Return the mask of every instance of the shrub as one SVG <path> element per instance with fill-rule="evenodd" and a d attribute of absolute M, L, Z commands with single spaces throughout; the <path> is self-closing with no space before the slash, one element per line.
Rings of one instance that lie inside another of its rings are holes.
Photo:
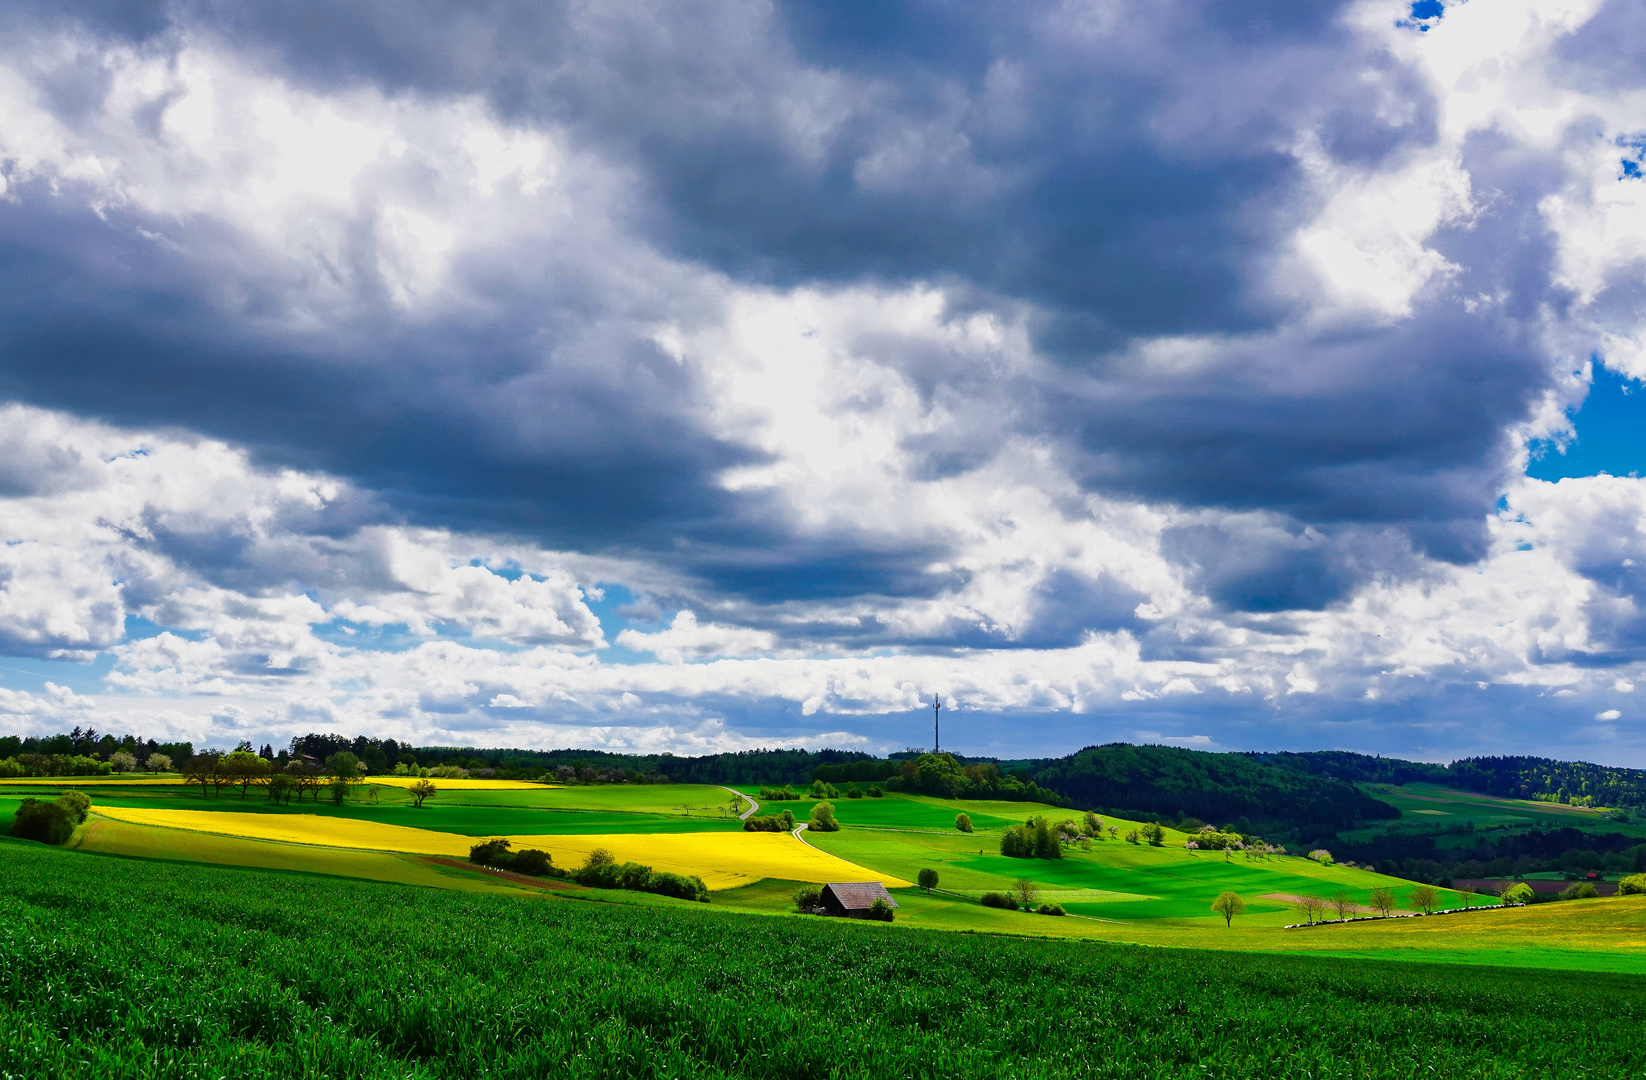
<path fill-rule="evenodd" d="M 785 810 L 778 814 L 752 816 L 744 821 L 743 826 L 744 831 L 757 831 L 784 832 L 791 831 L 795 825 L 794 817 L 791 811 Z"/>
<path fill-rule="evenodd" d="M 471 846 L 469 860 L 476 864 L 500 869 L 512 867 L 515 856 L 510 850 L 511 846 L 510 840 L 500 838 L 490 840 Z"/>
<path fill-rule="evenodd" d="M 1334 865 L 1334 861 L 1330 852 L 1325 849 L 1316 849 L 1309 852 L 1307 856 L 1310 859 L 1324 866 L 1329 866 Z"/>
<path fill-rule="evenodd" d="M 1518 882 L 1504 890 L 1500 901 L 1505 905 L 1530 903 L 1533 899 L 1534 893 L 1531 887 L 1524 882 Z"/>
<path fill-rule="evenodd" d="M 1598 892 L 1593 883 L 1585 881 L 1572 884 L 1559 894 L 1561 900 L 1572 900 L 1598 897 Z"/>
<path fill-rule="evenodd" d="M 549 853 L 536 849 L 525 849 L 514 854 L 513 865 L 515 872 L 534 877 L 557 876 L 552 863 L 552 857 Z"/>
<path fill-rule="evenodd" d="M 863 797 L 863 791 L 853 782 L 848 785 L 846 792 L 846 796 L 850 799 L 859 799 Z"/>
<path fill-rule="evenodd" d="M 1036 909 L 1038 914 L 1053 916 L 1065 916 L 1066 913 L 1060 904 L 1046 903 L 1041 905 Z"/>
<path fill-rule="evenodd" d="M 838 831 L 839 827 L 832 803 L 827 801 L 823 801 L 814 805 L 808 825 L 813 831 Z"/>
<path fill-rule="evenodd" d="M 1619 886 L 1619 895 L 1646 895 L 1646 873 L 1632 875 L 1621 880 Z"/>
<path fill-rule="evenodd" d="M 78 791 L 70 790 L 62 793 L 56 801 L 66 807 L 71 814 L 75 824 L 83 823 L 86 819 L 91 805 L 91 799 L 83 793 Z"/>
<path fill-rule="evenodd" d="M 796 911 L 803 914 L 814 914 L 821 913 L 821 889 L 815 885 L 807 884 L 800 887 L 794 894 L 793 899 Z"/>
<path fill-rule="evenodd" d="M 958 813 L 955 819 L 955 826 L 959 832 L 971 834 L 974 830 L 973 825 L 968 815 L 964 813 Z"/>
<path fill-rule="evenodd" d="M 15 813 L 11 831 L 13 836 L 53 845 L 62 845 L 72 836 L 74 825 L 73 811 L 61 802 L 47 802 L 31 798 L 23 800 Z"/>
<path fill-rule="evenodd" d="M 871 798 L 879 798 L 883 797 L 883 793 L 880 787 L 871 785 L 868 790 L 867 795 Z"/>
<path fill-rule="evenodd" d="M 983 893 L 980 902 L 987 907 L 1014 910 L 1018 907 L 1017 900 L 1008 894 L 992 891 Z"/>
<path fill-rule="evenodd" d="M 928 867 L 920 869 L 917 875 L 917 885 L 928 893 L 937 886 L 939 879 L 938 870 Z"/>
<path fill-rule="evenodd" d="M 644 891 L 671 897 L 705 903 L 709 901 L 708 892 L 701 878 L 694 875 L 689 877 L 668 872 L 658 872 L 651 875 L 644 885 Z"/>
<path fill-rule="evenodd" d="M 869 908 L 868 917 L 872 920 L 881 921 L 889 923 L 894 920 L 894 910 L 888 902 L 882 897 L 876 897 Z"/>

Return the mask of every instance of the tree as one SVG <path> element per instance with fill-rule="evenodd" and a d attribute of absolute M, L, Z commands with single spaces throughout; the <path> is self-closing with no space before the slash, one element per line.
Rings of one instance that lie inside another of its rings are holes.
<path fill-rule="evenodd" d="M 1127 832 L 1124 838 L 1127 842 L 1135 845 L 1140 843 L 1139 830 L 1133 829 Z"/>
<path fill-rule="evenodd" d="M 1646 873 L 1631 875 L 1622 879 L 1619 884 L 1619 895 L 1637 895 L 1646 894 Z"/>
<path fill-rule="evenodd" d="M 87 818 L 91 804 L 91 799 L 82 792 L 75 790 L 70 790 L 62 793 L 56 801 L 67 809 L 76 824 L 83 823 Z"/>
<path fill-rule="evenodd" d="M 827 801 L 822 801 L 814 805 L 808 825 L 810 829 L 817 831 L 838 831 L 839 827 L 832 803 Z"/>
<path fill-rule="evenodd" d="M 1586 881 L 1580 881 L 1569 886 L 1559 894 L 1561 900 L 1569 900 L 1593 898 L 1598 897 L 1598 891 L 1593 883 Z"/>
<path fill-rule="evenodd" d="M 1343 889 L 1338 889 L 1330 899 L 1331 905 L 1336 912 L 1339 921 L 1345 921 L 1350 913 L 1354 910 L 1355 905 L 1349 892 Z"/>
<path fill-rule="evenodd" d="M 361 774 L 361 767 L 359 759 L 352 752 L 340 751 L 327 757 L 324 764 L 326 775 L 349 782 L 357 781 Z"/>
<path fill-rule="evenodd" d="M 1082 826 L 1082 831 L 1085 835 L 1101 837 L 1103 826 L 1100 817 L 1093 811 L 1087 811 L 1084 815 Z"/>
<path fill-rule="evenodd" d="M 895 911 L 884 897 L 876 897 L 870 905 L 868 916 L 871 920 L 880 921 L 889 923 L 894 921 Z"/>
<path fill-rule="evenodd" d="M 1326 902 L 1318 897 L 1308 896 L 1299 896 L 1293 902 L 1294 909 L 1304 917 L 1305 922 L 1312 925 L 1317 922 L 1326 909 Z"/>
<path fill-rule="evenodd" d="M 427 779 L 420 779 L 408 787 L 407 792 L 414 800 L 415 808 L 421 808 L 426 799 L 433 796 L 437 793 L 437 787 Z"/>
<path fill-rule="evenodd" d="M 1062 857 L 1062 847 L 1059 835 L 1044 817 L 1038 817 L 1034 819 L 1033 840 L 1035 857 L 1047 859 L 1057 859 Z"/>
<path fill-rule="evenodd" d="M 1524 882 L 1516 882 L 1505 888 L 1501 897 L 1501 903 L 1505 906 L 1530 903 L 1535 894 L 1530 886 Z"/>
<path fill-rule="evenodd" d="M 1246 908 L 1243 901 L 1236 893 L 1229 891 L 1224 891 L 1217 896 L 1212 903 L 1211 909 L 1226 918 L 1226 927 L 1232 926 L 1232 919 L 1237 915 L 1244 914 Z"/>
<path fill-rule="evenodd" d="M 229 783 L 241 786 L 243 800 L 252 784 L 266 782 L 271 772 L 272 766 L 268 760 L 248 750 L 238 750 L 223 757 L 218 763 L 218 767 Z"/>
<path fill-rule="evenodd" d="M 1159 847 L 1163 846 L 1164 840 L 1164 829 L 1157 823 L 1148 823 L 1143 826 L 1142 834 L 1150 846 Z"/>
<path fill-rule="evenodd" d="M 796 911 L 803 914 L 816 914 L 822 912 L 821 899 L 821 891 L 818 886 L 810 884 L 800 886 L 795 893 L 793 898 Z"/>
<path fill-rule="evenodd" d="M 1463 885 L 1455 888 L 1455 890 L 1461 900 L 1464 907 L 1472 907 L 1477 893 L 1476 889 L 1471 885 Z"/>
<path fill-rule="evenodd" d="M 957 830 L 963 833 L 971 833 L 974 831 L 972 822 L 968 815 L 964 813 L 958 813 L 955 819 L 955 826 Z"/>
<path fill-rule="evenodd" d="M 936 888 L 939 880 L 938 870 L 928 867 L 919 870 L 917 877 L 917 885 L 928 893 Z"/>
<path fill-rule="evenodd" d="M 475 864 L 497 868 L 507 868 L 511 866 L 515 857 L 511 851 L 511 842 L 504 838 L 496 838 L 471 846 L 469 860 Z"/>
<path fill-rule="evenodd" d="M 1392 888 L 1386 887 L 1377 887 L 1372 890 L 1370 895 L 1371 905 L 1384 917 L 1388 917 L 1396 905 L 1396 901 Z"/>
<path fill-rule="evenodd" d="M 163 753 L 155 752 L 148 755 L 143 765 L 149 772 L 170 772 L 174 768 L 171 758 Z"/>
<path fill-rule="evenodd" d="M 1033 880 L 1025 877 L 1020 877 L 1013 882 L 1012 892 L 1021 905 L 1025 907 L 1030 907 L 1039 895 L 1039 888 Z"/>
<path fill-rule="evenodd" d="M 1434 887 L 1427 884 L 1420 884 L 1411 891 L 1408 901 L 1417 909 L 1429 914 L 1433 912 L 1437 905 L 1439 896 L 1438 892 Z"/>
<path fill-rule="evenodd" d="M 118 773 L 124 773 L 134 771 L 137 767 L 137 761 L 134 755 L 123 750 L 110 754 L 109 763 L 113 770 Z"/>
<path fill-rule="evenodd" d="M 269 801 L 277 805 L 288 804 L 292 796 L 297 791 L 297 784 L 286 772 L 277 772 L 270 775 L 267 787 L 267 793 Z"/>

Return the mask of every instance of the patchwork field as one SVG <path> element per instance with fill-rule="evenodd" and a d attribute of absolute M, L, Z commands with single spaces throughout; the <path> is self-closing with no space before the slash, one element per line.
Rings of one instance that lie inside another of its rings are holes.
<path fill-rule="evenodd" d="M 535 848 L 549 852 L 558 866 L 578 866 L 597 848 L 609 849 L 620 862 L 641 862 L 660 870 L 701 877 L 709 889 L 727 889 L 772 877 L 816 882 L 877 877 L 840 859 L 803 844 L 787 834 L 719 831 L 710 833 L 518 835 L 506 836 L 516 848 Z M 306 814 L 257 814 L 213 811 L 114 808 L 99 808 L 98 818 L 140 826 L 300 845 L 382 852 L 463 857 L 468 854 L 475 837 L 364 820 Z M 877 876 L 889 887 L 904 887 L 911 883 L 890 875 Z"/>
<path fill-rule="evenodd" d="M 1646 902 L 1634 897 L 1500 909 L 1490 897 L 1474 897 L 1478 913 L 1286 928 L 1300 921 L 1293 898 L 1341 894 L 1352 914 L 1368 911 L 1374 889 L 1390 888 L 1403 911 L 1414 908 L 1413 882 L 1290 855 L 1247 860 L 1244 854 L 1188 850 L 1185 835 L 1166 828 L 1159 848 L 1121 839 L 1142 822 L 1106 818 L 1102 838 L 1064 848 L 1060 859 L 1009 858 L 1000 854 L 1001 832 L 1035 814 L 1062 821 L 1077 814 L 1037 804 L 960 802 L 888 792 L 883 798 L 833 799 L 840 831 L 745 832 L 736 814 L 749 803 L 710 785 L 540 785 L 479 780 L 435 782 L 439 793 L 419 809 L 399 782 L 361 784 L 339 805 L 325 797 L 276 806 L 255 789 L 208 796 L 173 782 L 0 783 L 0 823 L 7 820 L 19 801 L 71 786 L 92 798 L 92 816 L 70 843 L 79 853 L 339 876 L 473 893 L 502 893 L 541 900 L 542 886 L 475 867 L 465 857 L 478 840 L 499 837 L 550 853 L 558 867 L 577 867 L 598 847 L 619 859 L 705 880 L 713 909 L 794 920 L 792 896 L 801 881 L 880 880 L 899 900 L 896 926 L 1256 952 L 1290 952 L 1596 971 L 1646 972 Z M 1061 905 L 1062 918 L 982 906 L 984 892 L 1025 892 L 1038 904 Z M 1492 809 L 1494 800 L 1454 799 L 1419 789 L 1405 794 L 1416 809 Z M 554 881 L 563 895 L 651 905 L 684 903 L 650 895 L 603 892 Z M 1245 907 L 1229 927 L 1209 906 L 1223 890 L 1237 893 Z M 761 804 L 760 814 L 788 809 L 803 823 L 816 799 Z M 912 885 L 924 869 L 938 872 L 937 890 L 928 894 Z M 1466 898 L 1442 890 L 1439 907 L 1463 907 Z M 960 811 L 971 817 L 973 834 L 955 830 Z M 1541 813 L 1544 805 L 1513 806 L 1502 813 Z"/>
<path fill-rule="evenodd" d="M 1368 838 L 1374 833 L 1403 827 L 1431 828 L 1472 823 L 1477 828 L 1509 827 L 1550 829 L 1568 827 L 1646 836 L 1646 823 L 1632 821 L 1621 823 L 1614 820 L 1611 811 L 1531 800 L 1504 798 L 1423 783 L 1403 785 L 1364 785 L 1367 793 L 1402 810 L 1403 823 L 1382 823 L 1345 835 L 1355 839 Z"/>

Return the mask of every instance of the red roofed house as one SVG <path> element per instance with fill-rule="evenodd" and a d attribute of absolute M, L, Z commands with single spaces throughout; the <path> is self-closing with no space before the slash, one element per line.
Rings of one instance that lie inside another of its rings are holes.
<path fill-rule="evenodd" d="M 871 906 L 876 899 L 884 900 L 895 910 L 899 905 L 879 881 L 864 882 L 830 883 L 825 885 L 821 891 L 819 903 L 829 915 L 868 919 Z"/>

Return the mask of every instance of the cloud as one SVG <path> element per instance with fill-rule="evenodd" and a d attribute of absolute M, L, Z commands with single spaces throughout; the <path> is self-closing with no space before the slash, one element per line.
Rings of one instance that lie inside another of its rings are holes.
<path fill-rule="evenodd" d="M 0 61 L 0 470 L 0 651 L 46 663 L 113 661 L 92 709 L 179 731 L 277 731 L 312 723 L 455 738 L 588 739 L 611 745 L 743 746 L 751 739 L 845 737 L 885 749 L 916 738 L 895 719 L 932 691 L 955 695 L 979 745 L 1066 745 L 1140 728 L 1243 746 L 1283 738 L 1463 746 L 1500 707 L 1517 745 L 1548 744 L 1554 719 L 1594 716 L 1644 662 L 1641 484 L 1602 476 L 1545 484 L 1523 478 L 1528 439 L 1560 439 L 1594 369 L 1641 371 L 1642 195 L 1631 6 L 1582 0 L 1456 5 L 1421 33 L 1389 3 L 1159 3 L 1141 20 L 1110 4 L 881 5 L 873 19 L 788 3 L 402 5 L 353 3 L 13 6 Z"/>

